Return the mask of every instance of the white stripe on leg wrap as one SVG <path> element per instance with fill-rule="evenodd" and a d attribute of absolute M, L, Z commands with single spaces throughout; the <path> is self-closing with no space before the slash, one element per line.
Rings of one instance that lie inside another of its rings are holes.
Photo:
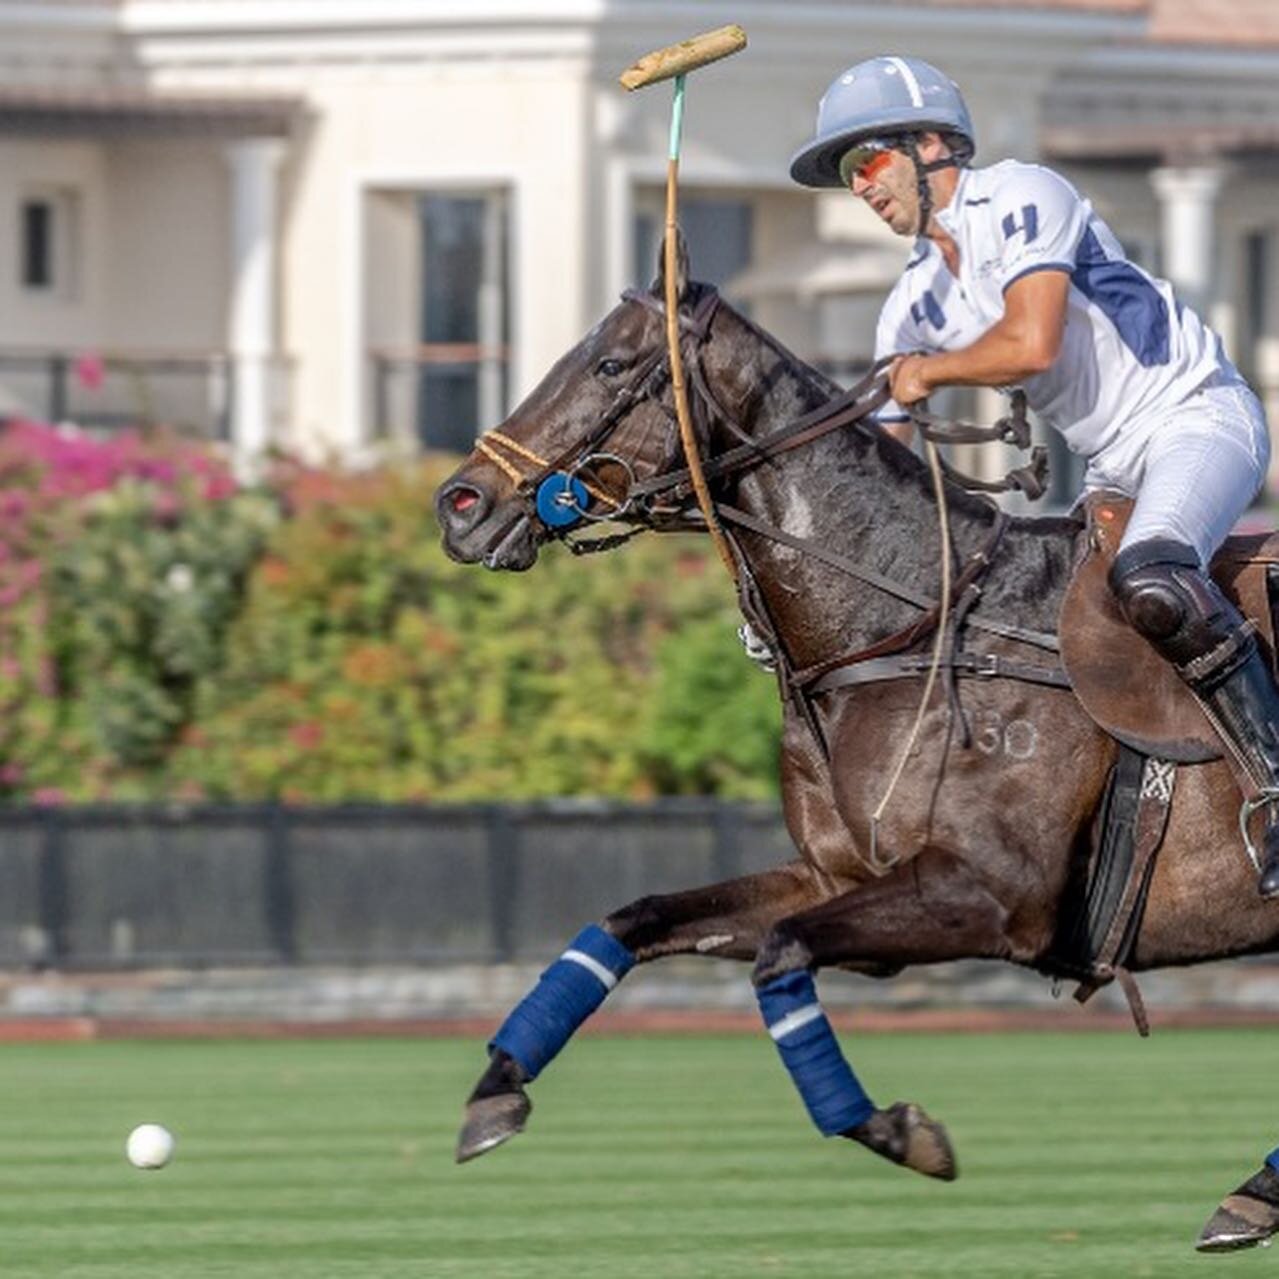
<path fill-rule="evenodd" d="M 601 981 L 607 991 L 611 991 L 616 986 L 618 979 L 612 971 L 599 961 L 579 950 L 569 949 L 561 954 L 562 959 L 579 965 L 586 969 Z"/>
<path fill-rule="evenodd" d="M 824 1011 L 820 1003 L 814 1003 L 795 1010 L 780 1019 L 768 1028 L 772 1038 L 778 1042 L 790 1034 L 824 1015 Z"/>

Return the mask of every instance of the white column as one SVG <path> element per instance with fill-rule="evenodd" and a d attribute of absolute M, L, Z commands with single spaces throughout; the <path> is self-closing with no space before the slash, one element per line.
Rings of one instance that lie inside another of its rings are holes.
<path fill-rule="evenodd" d="M 1206 319 L 1212 302 L 1215 259 L 1215 202 L 1226 176 L 1223 167 L 1204 165 L 1194 167 L 1162 168 L 1151 171 L 1151 181 L 1161 205 L 1161 226 L 1164 276 L 1170 280 L 1180 296 Z"/>
<path fill-rule="evenodd" d="M 238 471 L 248 477 L 271 442 L 271 377 L 275 343 L 276 303 L 276 231 L 277 173 L 287 145 L 279 139 L 251 138 L 229 144 L 226 154 L 232 171 L 232 274 L 227 341 L 232 375 L 231 436 Z"/>
<path fill-rule="evenodd" d="M 505 360 L 497 353 L 503 342 L 505 298 L 503 273 L 504 197 L 503 193 L 493 193 L 485 200 L 483 244 L 478 303 L 478 343 L 484 352 L 478 369 L 478 431 L 483 432 L 500 422 L 504 416 L 502 376 Z"/>

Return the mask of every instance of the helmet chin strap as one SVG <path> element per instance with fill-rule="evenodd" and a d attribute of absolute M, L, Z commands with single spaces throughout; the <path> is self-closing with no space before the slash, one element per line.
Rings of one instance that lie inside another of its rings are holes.
<path fill-rule="evenodd" d="M 919 216 L 916 234 L 924 236 L 933 211 L 933 198 L 926 175 L 943 169 L 960 167 L 960 161 L 955 155 L 948 155 L 931 162 L 924 162 L 919 152 L 917 141 L 915 135 L 907 135 L 900 144 L 900 148 L 912 161 L 916 173 L 919 204 Z"/>

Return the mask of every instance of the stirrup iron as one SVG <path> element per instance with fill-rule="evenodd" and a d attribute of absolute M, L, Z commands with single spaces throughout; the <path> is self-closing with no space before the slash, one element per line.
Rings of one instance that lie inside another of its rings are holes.
<path fill-rule="evenodd" d="M 1239 825 L 1241 837 L 1248 857 L 1259 877 L 1264 870 L 1261 859 L 1249 833 L 1249 824 L 1254 813 L 1264 806 L 1279 804 L 1279 789 L 1271 788 L 1263 790 L 1257 795 L 1242 801 L 1239 814 Z"/>

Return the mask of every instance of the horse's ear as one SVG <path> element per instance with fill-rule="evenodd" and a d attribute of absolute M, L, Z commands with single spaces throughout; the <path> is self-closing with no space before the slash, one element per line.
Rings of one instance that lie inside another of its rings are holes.
<path fill-rule="evenodd" d="M 676 296 L 678 301 L 683 301 L 687 294 L 689 274 L 689 258 L 687 245 L 683 232 L 676 227 Z M 658 247 L 657 266 L 657 274 L 650 291 L 659 299 L 665 298 L 665 236 Z"/>

